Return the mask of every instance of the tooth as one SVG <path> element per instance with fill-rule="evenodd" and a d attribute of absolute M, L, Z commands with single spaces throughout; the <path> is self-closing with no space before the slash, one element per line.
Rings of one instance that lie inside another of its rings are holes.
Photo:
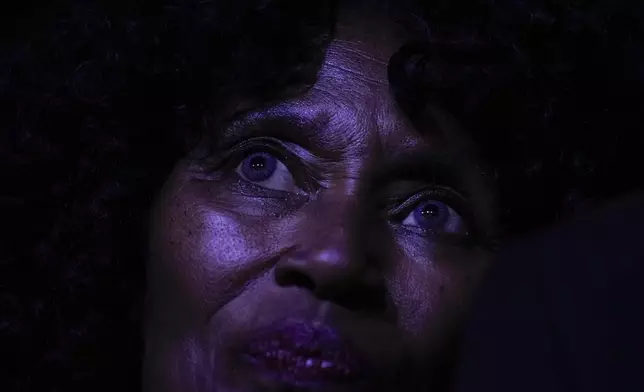
<path fill-rule="evenodd" d="M 310 368 L 315 367 L 317 367 L 316 368 L 320 366 L 320 361 L 317 359 L 310 358 L 306 360 L 306 367 Z"/>
<path fill-rule="evenodd" d="M 325 369 L 333 367 L 333 363 L 329 361 L 323 360 L 321 363 L 321 368 Z"/>

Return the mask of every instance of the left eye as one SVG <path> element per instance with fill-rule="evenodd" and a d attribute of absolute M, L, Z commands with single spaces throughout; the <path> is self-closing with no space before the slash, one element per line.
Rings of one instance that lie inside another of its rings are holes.
<path fill-rule="evenodd" d="M 402 226 L 416 227 L 424 231 L 451 233 L 460 233 L 465 230 L 463 218 L 449 206 L 441 201 L 433 200 L 425 200 L 416 205 L 416 206 L 402 222 Z"/>
<path fill-rule="evenodd" d="M 236 171 L 243 179 L 256 184 L 264 188 L 295 193 L 301 191 L 296 185 L 295 179 L 285 164 L 273 155 L 267 152 L 260 151 L 252 153 L 246 156 L 237 167 Z"/>

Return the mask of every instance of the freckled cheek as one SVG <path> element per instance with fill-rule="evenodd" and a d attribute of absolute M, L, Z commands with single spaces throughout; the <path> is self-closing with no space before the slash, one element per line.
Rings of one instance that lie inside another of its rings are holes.
<path fill-rule="evenodd" d="M 474 295 L 477 288 L 481 280 L 489 267 L 492 254 L 489 252 L 481 250 L 470 250 L 457 248 L 443 251 L 439 250 L 437 257 L 444 261 L 442 267 L 444 274 L 451 277 L 451 284 L 461 306 L 467 306 Z"/>
<path fill-rule="evenodd" d="M 433 314 L 437 312 L 447 293 L 445 292 L 446 280 L 441 273 L 430 265 L 424 265 L 416 264 L 412 261 L 407 261 L 407 265 L 401 264 L 398 268 L 392 289 L 392 293 L 398 313 L 400 328 L 414 335 L 426 330 L 426 321 L 434 319 Z"/>
<path fill-rule="evenodd" d="M 425 253 L 422 257 L 410 258 L 406 257 L 399 263 L 395 277 L 396 282 L 392 286 L 392 295 L 395 299 L 398 311 L 400 328 L 406 330 L 409 335 L 422 340 L 429 339 L 431 335 L 436 337 L 446 332 L 444 328 L 449 328 L 457 318 L 467 307 L 476 283 L 479 277 L 483 273 L 487 255 L 480 253 L 454 251 L 447 253 L 439 250 L 435 250 L 429 253 Z"/>
<path fill-rule="evenodd" d="M 157 288 L 163 297 L 170 298 L 176 305 L 202 313 L 220 305 L 219 302 L 227 300 L 229 294 L 245 283 L 239 279 L 255 260 L 261 259 L 269 236 L 258 234 L 264 231 L 257 224 L 249 226 L 244 220 L 200 206 L 184 207 L 191 204 L 183 202 L 162 208 L 168 213 L 159 214 L 151 231 L 151 247 L 149 265 L 149 286 Z"/>

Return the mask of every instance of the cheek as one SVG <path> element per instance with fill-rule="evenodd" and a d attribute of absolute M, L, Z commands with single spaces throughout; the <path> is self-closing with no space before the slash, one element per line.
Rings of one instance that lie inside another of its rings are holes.
<path fill-rule="evenodd" d="M 428 251 L 416 252 L 412 249 L 400 253 L 401 260 L 397 265 L 396 271 L 393 275 L 392 294 L 398 310 L 398 321 L 400 329 L 415 344 L 425 344 L 429 349 L 454 330 L 462 315 L 467 309 L 478 279 L 485 271 L 489 255 L 481 251 L 473 251 L 436 246 Z"/>
<path fill-rule="evenodd" d="M 244 218 L 237 214 L 217 210 L 179 186 L 179 192 L 162 194 L 154 208 L 151 223 L 148 268 L 148 292 L 152 302 L 158 303 L 170 318 L 172 308 L 182 312 L 182 317 L 188 312 L 194 316 L 207 317 L 233 298 L 255 276 L 262 273 L 266 256 L 272 253 L 270 248 L 276 246 L 278 240 L 268 233 L 274 232 L 256 218 Z"/>

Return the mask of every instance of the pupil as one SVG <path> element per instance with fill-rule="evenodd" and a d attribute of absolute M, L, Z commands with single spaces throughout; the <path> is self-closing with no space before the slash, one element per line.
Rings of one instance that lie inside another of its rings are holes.
<path fill-rule="evenodd" d="M 241 166 L 243 176 L 250 181 L 255 182 L 260 182 L 268 180 L 275 172 L 277 167 L 278 161 L 268 153 L 260 152 L 251 155 L 245 158 Z"/>
<path fill-rule="evenodd" d="M 437 205 L 433 204 L 428 204 L 422 209 L 421 216 L 426 217 L 437 217 L 439 214 L 439 208 Z"/>
<path fill-rule="evenodd" d="M 256 156 L 251 159 L 250 164 L 253 169 L 263 169 L 265 166 L 266 165 L 265 158 L 261 156 Z"/>

